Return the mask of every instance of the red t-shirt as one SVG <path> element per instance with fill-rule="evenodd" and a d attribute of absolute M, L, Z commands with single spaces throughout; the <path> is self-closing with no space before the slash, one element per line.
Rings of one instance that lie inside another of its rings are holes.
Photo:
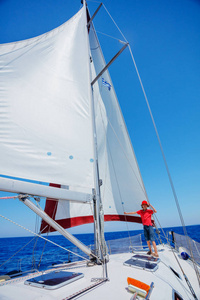
<path fill-rule="evenodd" d="M 140 215 L 142 220 L 142 224 L 145 225 L 150 226 L 150 225 L 152 226 L 151 216 L 154 212 L 152 211 L 154 210 L 148 209 L 145 211 L 141 210 L 137 211 L 137 215 L 138 214 Z"/>

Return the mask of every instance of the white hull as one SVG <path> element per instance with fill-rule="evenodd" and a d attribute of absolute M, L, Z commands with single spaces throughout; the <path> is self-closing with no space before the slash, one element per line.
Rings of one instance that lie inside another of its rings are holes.
<path fill-rule="evenodd" d="M 136 268 L 123 265 L 125 261 L 131 258 L 132 253 L 126 253 L 110 255 L 110 260 L 108 264 L 108 274 L 109 280 L 94 288 L 78 296 L 72 299 L 79 299 L 96 300 L 109 299 L 122 300 L 131 299 L 133 294 L 128 291 L 127 277 L 134 278 L 149 285 L 154 281 L 154 287 L 150 299 L 153 300 L 164 300 L 173 299 L 173 289 L 181 295 L 184 300 L 193 299 L 193 297 L 183 276 L 172 251 L 166 244 L 162 246 L 158 246 L 160 261 L 158 264 L 158 269 L 154 272 L 143 270 Z M 2 282 L 0 288 L 0 300 L 11 299 L 19 300 L 26 299 L 32 300 L 41 299 L 54 299 L 58 300 L 67 299 L 71 299 L 70 296 L 93 285 L 92 278 L 102 278 L 103 274 L 102 266 L 98 265 L 91 267 L 87 267 L 85 263 L 82 264 L 67 266 L 64 270 L 74 272 L 80 272 L 84 274 L 83 278 L 65 286 L 54 290 L 49 290 L 25 285 L 24 282 L 27 278 L 27 277 L 12 279 L 14 280 Z M 181 261 L 181 265 L 189 280 L 195 292 L 198 299 L 200 299 L 200 291 L 195 273 L 191 261 L 186 261 L 182 260 L 177 252 L 175 252 L 176 258 Z M 180 279 L 171 271 L 169 267 L 173 268 L 182 278 Z"/>

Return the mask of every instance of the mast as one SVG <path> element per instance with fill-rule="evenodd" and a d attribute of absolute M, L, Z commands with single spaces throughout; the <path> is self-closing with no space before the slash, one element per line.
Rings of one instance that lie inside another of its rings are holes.
<path fill-rule="evenodd" d="M 101 261 L 103 261 L 106 254 L 106 248 L 104 236 L 104 232 L 102 232 L 103 212 L 103 208 L 101 198 L 100 187 L 102 183 L 99 176 L 98 156 L 97 137 L 96 129 L 95 116 L 95 111 L 94 104 L 93 89 L 91 84 L 91 110 L 92 120 L 93 138 L 94 160 L 94 171 L 95 189 L 93 195 L 94 220 L 94 232 L 96 251 L 96 256 L 100 258 Z M 87 24 L 87 28 L 88 28 L 90 27 L 88 25 L 91 23 L 94 17 L 100 8 L 101 4 L 94 14 L 92 18 L 91 19 L 88 10 L 86 6 L 86 1 L 84 0 L 83 5 L 85 9 Z M 88 40 L 88 53 L 90 53 L 89 41 L 89 37 Z M 88 34 L 89 32 L 89 28 L 88 30 Z"/>

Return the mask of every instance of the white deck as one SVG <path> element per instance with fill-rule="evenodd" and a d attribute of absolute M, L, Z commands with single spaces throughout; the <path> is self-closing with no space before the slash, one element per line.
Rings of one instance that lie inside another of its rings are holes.
<path fill-rule="evenodd" d="M 76 299 L 91 300 L 93 299 L 98 300 L 110 299 L 121 300 L 131 299 L 132 294 L 127 289 L 127 277 L 131 277 L 150 285 L 153 281 L 155 286 L 151 295 L 150 299 L 155 300 L 159 300 L 163 299 L 168 300 L 172 299 L 172 289 L 176 290 L 181 295 L 184 300 L 193 299 L 193 297 L 186 283 L 184 278 L 171 250 L 166 246 L 158 246 L 160 259 L 159 266 L 155 272 L 151 272 L 122 265 L 128 259 L 133 255 L 131 253 L 127 253 L 111 255 L 108 265 L 108 274 L 109 280 L 101 285 L 77 297 Z M 5 282 L 0 287 L 0 300 L 11 299 L 19 300 L 27 299 L 31 300 L 42 299 L 52 299 L 60 300 L 65 299 L 77 292 L 88 287 L 94 283 L 90 281 L 93 278 L 100 278 L 103 274 L 102 266 L 87 267 L 85 263 L 81 265 L 68 268 L 64 270 L 84 273 L 84 278 L 78 280 L 70 284 L 55 290 L 47 290 L 35 287 L 24 285 L 25 278 L 20 278 Z M 200 291 L 195 273 L 192 267 L 192 263 L 189 261 L 185 261 L 179 258 L 179 256 L 176 252 L 176 255 L 181 262 L 182 267 L 187 276 L 190 281 L 198 299 L 200 299 Z M 169 269 L 169 265 L 180 275 L 181 279 L 180 279 Z"/>

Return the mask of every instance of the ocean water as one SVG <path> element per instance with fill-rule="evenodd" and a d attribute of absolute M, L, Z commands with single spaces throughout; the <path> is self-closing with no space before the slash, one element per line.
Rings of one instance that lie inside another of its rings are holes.
<path fill-rule="evenodd" d="M 2 238 L 0 238 L 0 275 L 18 271 L 25 272 L 32 269 L 43 270 L 50 267 L 55 264 L 77 260 L 81 260 L 82 258 L 75 255 L 76 254 L 86 257 L 82 252 L 62 236 L 56 235 L 47 237 L 47 239 L 57 244 L 74 252 L 75 254 L 70 253 L 49 242 L 33 237 Z M 111 232 L 105 233 L 106 242 L 108 240 L 112 244 L 112 240 L 125 238 L 130 236 L 134 236 L 141 234 L 143 244 L 146 245 L 143 234 L 143 230 L 129 231 Z M 200 225 L 195 225 L 191 226 L 186 226 L 188 235 L 194 240 L 200 243 Z M 93 234 L 79 234 L 75 236 L 85 244 L 93 248 L 94 238 Z M 169 230 L 179 234 L 183 234 L 183 230 L 182 227 L 173 227 L 169 228 L 165 228 L 164 231 L 168 236 Z M 160 236 L 163 236 L 162 231 Z"/>

